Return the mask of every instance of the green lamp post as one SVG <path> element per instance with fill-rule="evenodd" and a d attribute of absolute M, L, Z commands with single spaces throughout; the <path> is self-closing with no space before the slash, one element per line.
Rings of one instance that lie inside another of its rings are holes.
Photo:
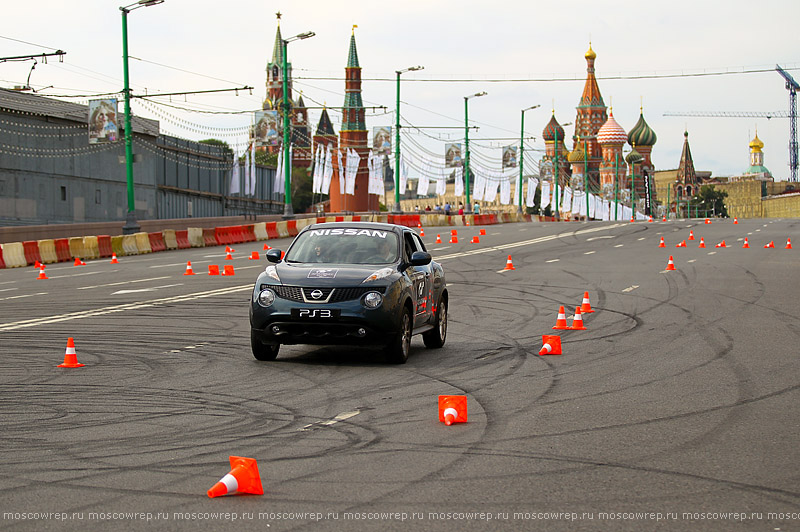
<path fill-rule="evenodd" d="M 517 213 L 523 213 L 522 202 L 522 185 L 524 161 L 524 112 L 538 108 L 541 106 L 537 104 L 528 108 L 521 110 L 521 130 L 519 156 L 519 169 L 518 192 L 518 206 Z"/>
<path fill-rule="evenodd" d="M 401 74 L 412 71 L 424 70 L 424 66 L 415 66 L 396 71 L 396 114 L 395 137 L 395 169 L 394 173 L 395 181 L 395 203 L 392 210 L 393 213 L 401 213 L 399 184 L 400 180 L 400 95 L 400 78 Z"/>
<path fill-rule="evenodd" d="M 465 191 L 466 197 L 466 205 L 470 206 L 470 191 L 469 182 L 470 168 L 469 170 L 470 160 L 469 142 L 468 133 L 469 129 L 468 120 L 468 102 L 471 98 L 484 96 L 489 93 L 482 91 L 469 96 L 464 96 L 465 120 L 465 147 L 464 170 Z"/>

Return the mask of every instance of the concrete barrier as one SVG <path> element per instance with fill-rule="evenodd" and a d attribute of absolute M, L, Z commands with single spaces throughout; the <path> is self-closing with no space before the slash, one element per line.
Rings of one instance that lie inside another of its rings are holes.
<path fill-rule="evenodd" d="M 101 258 L 111 257 L 113 252 L 111 244 L 111 237 L 108 235 L 98 235 L 99 254 Z"/>
<path fill-rule="evenodd" d="M 34 265 L 37 261 L 41 263 L 41 257 L 38 245 L 38 241 L 23 241 L 23 248 L 27 266 L 28 265 Z"/>
<path fill-rule="evenodd" d="M 166 245 L 163 239 L 162 233 L 158 232 L 154 232 L 150 233 L 147 233 L 151 251 L 154 252 L 159 252 L 166 251 Z"/>
<path fill-rule="evenodd" d="M 290 236 L 288 229 L 288 226 L 286 221 L 280 221 L 282 222 L 277 222 L 276 226 L 278 234 L 279 234 L 280 238 L 289 238 Z"/>
<path fill-rule="evenodd" d="M 171 250 L 178 249 L 178 243 L 175 229 L 166 229 L 162 231 L 162 238 L 166 248 Z"/>
<path fill-rule="evenodd" d="M 266 226 L 266 222 L 260 222 L 255 224 L 254 225 L 254 232 L 257 240 L 261 241 L 262 240 L 267 240 L 269 237 L 267 233 Z"/>
<path fill-rule="evenodd" d="M 61 238 L 55 240 L 55 245 L 58 262 L 65 262 L 71 260 L 71 255 L 70 251 L 69 242 L 67 238 Z"/>
<path fill-rule="evenodd" d="M 1 243 L 0 246 L 0 269 L 5 269 L 6 267 L 3 257 L 3 248 Z"/>
<path fill-rule="evenodd" d="M 78 258 L 82 259 L 86 257 L 86 253 L 84 247 L 84 237 L 73 237 L 68 239 L 70 256 L 72 258 Z"/>
<path fill-rule="evenodd" d="M 27 263 L 22 242 L 15 242 L 3 244 L 3 249 L 4 261 L 7 268 L 23 267 L 27 265 Z"/>
<path fill-rule="evenodd" d="M 86 255 L 85 257 L 80 257 L 83 259 L 97 259 L 100 257 L 98 237 L 96 236 L 84 236 L 83 241 L 84 251 Z"/>
<path fill-rule="evenodd" d="M 147 232 L 140 232 L 134 234 L 136 247 L 139 254 L 145 254 L 150 253 L 153 251 L 151 247 L 149 235 Z"/>
<path fill-rule="evenodd" d="M 53 239 L 47 239 L 38 241 L 41 258 L 42 262 L 49 264 L 58 262 L 58 259 L 56 251 L 55 242 Z"/>
<path fill-rule="evenodd" d="M 302 230 L 304 228 L 317 222 L 315 218 L 304 218 L 302 219 L 297 220 L 297 226 L 298 232 Z"/>
<path fill-rule="evenodd" d="M 203 229 L 199 228 L 190 227 L 188 230 L 188 240 L 191 247 L 205 247 L 205 243 L 203 233 Z"/>
<path fill-rule="evenodd" d="M 137 244 L 137 239 L 136 235 L 132 234 L 122 235 L 122 244 L 124 255 L 139 255 L 139 250 Z"/>
<path fill-rule="evenodd" d="M 112 252 L 116 254 L 119 257 L 127 255 L 126 251 L 123 246 L 124 236 L 122 235 L 117 235 L 110 238 L 111 242 L 111 246 Z"/>

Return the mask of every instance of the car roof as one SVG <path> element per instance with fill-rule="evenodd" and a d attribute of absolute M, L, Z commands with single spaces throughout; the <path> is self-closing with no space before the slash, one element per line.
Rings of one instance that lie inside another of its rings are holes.
<path fill-rule="evenodd" d="M 340 222 L 334 222 L 316 223 L 308 226 L 303 229 L 305 231 L 313 229 L 344 228 L 371 229 L 396 232 L 396 233 L 400 233 L 404 231 L 411 231 L 407 227 L 394 224 L 375 222 L 365 222 L 355 221 L 351 222 L 342 221 Z"/>

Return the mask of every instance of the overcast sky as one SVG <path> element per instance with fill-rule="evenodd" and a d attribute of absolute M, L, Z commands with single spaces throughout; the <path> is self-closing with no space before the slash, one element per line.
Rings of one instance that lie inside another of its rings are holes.
<path fill-rule="evenodd" d="M 395 70 L 422 64 L 425 70 L 404 74 L 401 90 L 403 123 L 432 127 L 408 140 L 408 151 L 421 156 L 427 149 L 443 160 L 444 142 L 463 141 L 464 96 L 486 90 L 488 96 L 470 100 L 469 115 L 481 129 L 470 133 L 471 148 L 479 164 L 499 165 L 502 144 L 519 144 L 520 110 L 539 103 L 541 108 L 525 113 L 525 131 L 529 148 L 543 150 L 541 135 L 553 108 L 560 123 L 574 122 L 586 75 L 585 53 L 591 39 L 601 93 L 622 127 L 629 131 L 636 123 L 642 101 L 646 120 L 659 137 L 651 155 L 657 169 L 676 168 L 687 128 L 696 168 L 722 177 L 742 172 L 749 166 L 748 145 L 756 130 L 765 144 L 765 164 L 781 181 L 788 178 L 789 119 L 664 117 L 667 111 L 788 111 L 789 97 L 782 78 L 773 69 L 778 63 L 800 81 L 799 1 L 791 0 L 740 1 L 680 0 L 647 3 L 613 0 L 602 2 L 539 2 L 512 0 L 499 4 L 483 1 L 438 2 L 407 0 L 403 2 L 257 1 L 166 0 L 163 4 L 137 9 L 127 16 L 132 87 L 136 93 L 172 92 L 253 86 L 253 93 L 202 95 L 171 98 L 172 106 L 213 111 L 250 111 L 259 109 L 266 94 L 266 64 L 271 58 L 276 28 L 276 11 L 282 12 L 281 28 L 284 38 L 311 30 L 317 36 L 288 44 L 295 78 L 331 78 L 335 79 L 295 79 L 295 90 L 303 89 L 306 105 L 342 106 L 344 98 L 344 70 L 353 23 L 363 79 L 364 105 L 386 107 L 388 111 L 368 111 L 367 128 L 394 124 Z M 40 0 L 33 4 L 6 1 L 0 26 L 0 57 L 65 50 L 63 64 L 53 59 L 29 72 L 32 62 L 0 62 L 0 87 L 24 85 L 30 73 L 30 84 L 43 95 L 89 95 L 122 89 L 121 3 L 105 0 Z M 252 114 L 219 115 L 190 112 L 171 107 L 135 104 L 134 113 L 161 120 L 162 132 L 192 139 L 215 137 L 242 147 Z M 763 73 L 647 78 L 640 77 L 759 70 Z M 542 155 L 527 151 L 526 168 Z M 311 110 L 311 121 L 315 126 L 321 111 Z M 338 132 L 340 113 L 330 112 Z"/>

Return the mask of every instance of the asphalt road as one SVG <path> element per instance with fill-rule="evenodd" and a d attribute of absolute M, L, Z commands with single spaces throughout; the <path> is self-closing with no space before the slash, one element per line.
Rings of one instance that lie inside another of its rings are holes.
<path fill-rule="evenodd" d="M 264 243 L 239 244 L 228 262 L 221 247 L 197 249 L 93 261 L 84 266 L 48 265 L 44 281 L 33 268 L 0 270 L 0 530 L 272 530 L 276 531 L 559 530 L 797 530 L 800 525 L 800 413 L 800 319 L 800 249 L 784 250 L 788 236 L 800 247 L 800 220 L 715 220 L 710 226 L 696 220 L 648 223 L 549 223 L 488 226 L 480 244 L 469 243 L 478 228 L 459 228 L 459 244 L 432 244 L 438 232 L 447 243 L 450 228 L 426 228 L 425 243 L 446 269 L 451 303 L 447 343 L 441 350 L 428 350 L 416 336 L 407 365 L 388 365 L 376 350 L 284 345 L 276 362 L 257 362 L 249 351 L 248 300 L 252 283 L 264 262 L 246 259 Z M 229 470 L 228 455 L 256 458 L 265 494 L 207 498 L 206 491 Z M 443 393 L 468 395 L 469 422 L 448 427 L 437 421 L 437 396 Z M 587 331 L 552 331 L 559 305 L 571 316 L 587 290 L 595 313 L 583 315 Z M 564 355 L 539 357 L 542 334 L 562 336 Z M 80 369 L 60 369 L 68 337 L 74 337 Z M 234 264 L 236 276 L 208 277 L 208 264 Z M 516 271 L 502 271 L 510 254 Z M 197 276 L 183 276 L 189 259 Z M 677 271 L 664 272 L 671 254 Z M 696 240 L 676 248 L 693 230 Z M 270 241 L 278 249 L 289 241 Z M 752 249 L 741 249 L 746 236 Z"/>

